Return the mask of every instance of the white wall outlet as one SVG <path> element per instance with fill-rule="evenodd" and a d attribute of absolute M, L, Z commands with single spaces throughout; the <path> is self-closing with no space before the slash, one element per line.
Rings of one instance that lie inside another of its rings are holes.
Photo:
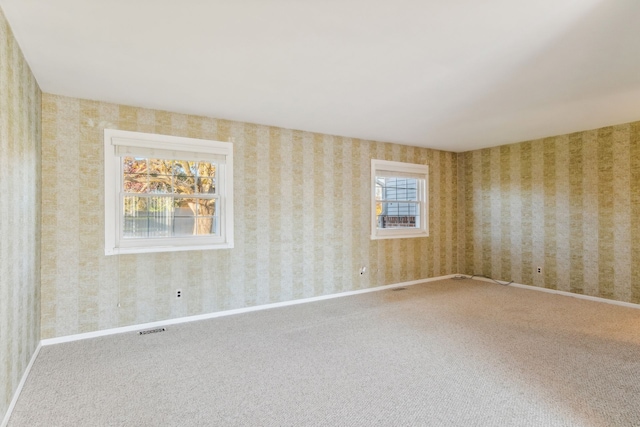
<path fill-rule="evenodd" d="M 539 274 L 543 273 L 542 272 L 542 267 L 537 267 L 536 272 Z"/>
<path fill-rule="evenodd" d="M 182 289 L 177 289 L 175 294 L 178 299 L 182 297 Z"/>

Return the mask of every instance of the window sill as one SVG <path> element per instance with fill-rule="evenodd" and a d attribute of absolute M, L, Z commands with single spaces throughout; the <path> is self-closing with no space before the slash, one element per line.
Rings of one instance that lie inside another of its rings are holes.
<path fill-rule="evenodd" d="M 134 247 L 125 247 L 109 249 L 105 249 L 105 255 L 139 254 L 148 253 L 171 252 L 185 251 L 204 250 L 230 249 L 234 247 L 233 243 L 221 243 L 219 244 L 197 245 L 165 246 L 156 246 Z"/>
<path fill-rule="evenodd" d="M 429 235 L 425 230 L 421 230 L 414 232 L 409 232 L 403 231 L 399 232 L 394 230 L 394 232 L 387 232 L 376 234 L 371 235 L 370 238 L 371 240 L 392 239 L 409 238 L 413 238 L 428 237 Z"/>

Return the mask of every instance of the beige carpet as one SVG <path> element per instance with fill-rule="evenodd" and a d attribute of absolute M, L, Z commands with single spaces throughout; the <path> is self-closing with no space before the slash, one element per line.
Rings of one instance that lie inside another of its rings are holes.
<path fill-rule="evenodd" d="M 384 291 L 167 327 L 167 332 L 143 336 L 133 333 L 43 347 L 10 420 L 9 427 L 28 426 L 640 426 L 640 310 L 469 280 L 450 280 L 413 286 L 401 291 Z"/>

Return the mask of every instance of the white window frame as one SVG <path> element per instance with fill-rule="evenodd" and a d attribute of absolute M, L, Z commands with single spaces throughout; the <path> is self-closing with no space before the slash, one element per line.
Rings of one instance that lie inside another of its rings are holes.
<path fill-rule="evenodd" d="M 372 159 L 371 162 L 371 240 L 383 239 L 402 238 L 428 237 L 429 233 L 428 200 L 428 166 L 424 165 L 384 160 Z M 397 173 L 399 177 L 413 177 L 418 179 L 418 199 L 420 215 L 420 227 L 412 228 L 398 228 L 392 229 L 378 228 L 376 213 L 376 176 L 382 171 L 386 174 L 392 173 Z"/>
<path fill-rule="evenodd" d="M 234 248 L 233 189 L 233 143 L 225 142 L 110 129 L 104 129 L 105 227 L 105 255 L 194 250 L 223 249 Z M 195 160 L 214 157 L 218 158 L 217 167 L 216 186 L 219 196 L 216 200 L 220 202 L 220 234 L 215 236 L 196 236 L 156 238 L 141 238 L 123 239 L 122 234 L 124 215 L 122 190 L 123 186 L 122 154 L 117 153 L 126 150 L 134 155 L 136 150 L 157 153 L 164 158 L 172 158 L 178 160 Z"/>

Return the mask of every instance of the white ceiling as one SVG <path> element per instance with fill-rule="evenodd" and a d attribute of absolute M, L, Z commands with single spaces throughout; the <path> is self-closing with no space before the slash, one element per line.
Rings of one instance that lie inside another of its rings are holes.
<path fill-rule="evenodd" d="M 640 0 L 627 0 L 163 0 L 0 0 L 2 8 L 43 92 L 346 136 L 457 151 L 461 151 L 640 120 Z"/>

